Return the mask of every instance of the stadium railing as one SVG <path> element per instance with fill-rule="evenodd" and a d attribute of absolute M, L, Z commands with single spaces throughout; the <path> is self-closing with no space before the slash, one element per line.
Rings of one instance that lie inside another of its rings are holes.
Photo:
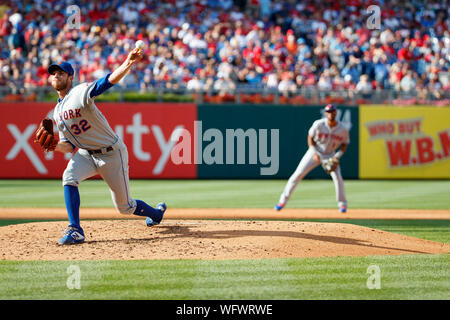
<path fill-rule="evenodd" d="M 406 92 L 392 89 L 386 90 L 374 90 L 365 93 L 354 90 L 320 90 L 316 88 L 303 88 L 292 90 L 281 91 L 275 88 L 240 85 L 233 89 L 216 90 L 212 89 L 206 90 L 190 90 L 182 87 L 176 88 L 153 87 L 142 89 L 118 87 L 114 87 L 96 99 L 100 101 L 123 102 L 123 101 L 136 102 L 191 102 L 199 104 L 206 103 L 269 104 L 318 105 L 330 103 L 352 105 L 368 104 L 401 105 L 436 105 L 441 106 L 450 105 L 450 90 L 421 91 L 413 90 Z M 15 88 L 8 86 L 0 86 L 0 102 L 39 101 L 53 102 L 57 100 L 57 96 L 52 87 Z"/>

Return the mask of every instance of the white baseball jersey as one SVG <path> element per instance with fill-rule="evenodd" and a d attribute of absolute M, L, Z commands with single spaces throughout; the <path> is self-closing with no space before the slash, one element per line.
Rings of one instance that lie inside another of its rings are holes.
<path fill-rule="evenodd" d="M 332 128 L 329 127 L 328 123 L 328 119 L 324 118 L 314 122 L 309 130 L 308 134 L 312 137 L 316 144 L 317 151 L 321 153 L 320 157 L 322 161 L 335 155 L 334 152 L 341 144 L 350 144 L 349 131 L 338 121 L 337 125 Z M 296 169 L 289 179 L 280 197 L 279 203 L 284 205 L 288 201 L 297 185 L 308 173 L 319 165 L 313 158 L 315 151 L 310 147 L 302 158 Z M 340 168 L 340 166 L 338 166 L 335 171 L 330 174 L 334 182 L 336 194 L 336 201 L 338 202 L 338 206 L 347 206 L 344 184 Z"/>
<path fill-rule="evenodd" d="M 81 181 L 98 174 L 106 181 L 111 191 L 112 198 L 115 206 L 120 213 L 134 213 L 137 203 L 130 195 L 129 180 L 128 153 L 125 145 L 110 127 L 106 119 L 93 102 L 95 97 L 91 97 L 91 91 L 96 87 L 96 82 L 80 84 L 72 88 L 63 99 L 59 101 L 54 110 L 53 117 L 58 127 L 60 140 L 70 142 L 78 149 L 69 162 L 63 174 L 63 185 L 70 185 L 78 187 Z M 105 153 L 90 154 L 89 150 L 103 150 L 113 145 L 113 150 Z"/>
<path fill-rule="evenodd" d="M 63 99 L 59 101 L 54 110 L 53 116 L 59 131 L 59 136 L 61 141 L 68 141 L 80 149 L 95 150 L 107 147 L 116 143 L 119 139 L 117 135 L 110 127 L 106 119 L 94 103 L 94 98 L 90 98 L 90 94 L 95 85 L 95 81 L 91 83 L 82 83 L 72 88 Z"/>
<path fill-rule="evenodd" d="M 328 125 L 328 120 L 325 118 L 315 121 L 309 130 L 308 134 L 311 136 L 316 144 L 316 149 L 322 154 L 326 156 L 331 154 L 342 144 L 349 144 L 350 142 L 349 131 L 338 121 L 337 125 L 332 128 Z"/>

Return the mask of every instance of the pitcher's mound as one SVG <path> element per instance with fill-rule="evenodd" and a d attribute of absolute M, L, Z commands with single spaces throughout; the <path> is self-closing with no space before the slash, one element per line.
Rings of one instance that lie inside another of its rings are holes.
<path fill-rule="evenodd" d="M 165 220 L 161 225 L 149 228 L 145 224 L 143 220 L 105 220 L 101 221 L 82 221 L 87 240 L 81 245 L 61 246 L 57 244 L 67 223 L 63 222 L 44 222 L 5 226 L 0 228 L 0 259 L 5 260 L 119 260 L 142 259 L 246 259 L 269 258 L 385 255 L 425 253 L 450 253 L 450 245 L 434 242 L 344 223 L 325 223 L 278 221 L 241 221 L 181 220 Z"/>

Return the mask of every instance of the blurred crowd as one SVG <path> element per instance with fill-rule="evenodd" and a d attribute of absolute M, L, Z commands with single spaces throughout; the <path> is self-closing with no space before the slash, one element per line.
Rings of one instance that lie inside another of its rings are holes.
<path fill-rule="evenodd" d="M 281 93 L 288 94 L 300 88 L 317 88 L 323 90 L 351 90 L 367 96 L 378 89 L 391 89 L 398 92 L 415 92 L 419 95 L 440 99 L 449 88 L 448 74 L 450 61 L 449 8 L 446 0 L 426 1 L 418 0 L 404 1 L 382 0 L 376 1 L 354 0 L 294 0 L 282 1 L 260 0 L 171 0 L 167 1 L 145 0 L 80 1 L 64 0 L 5 0 L 0 5 L 0 85 L 19 90 L 48 85 L 47 66 L 64 60 L 72 63 L 76 71 L 76 82 L 91 81 L 107 74 L 123 62 L 136 40 L 141 39 L 147 44 L 143 60 L 118 85 L 139 90 L 158 87 L 171 89 L 186 88 L 193 90 L 215 90 L 226 92 L 241 86 L 277 88 Z M 368 11 L 370 5 L 376 5 L 375 9 Z"/>

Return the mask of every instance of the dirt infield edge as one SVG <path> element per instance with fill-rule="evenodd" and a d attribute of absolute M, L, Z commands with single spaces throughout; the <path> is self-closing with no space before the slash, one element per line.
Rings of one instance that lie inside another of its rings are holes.
<path fill-rule="evenodd" d="M 341 213 L 336 209 L 286 208 L 278 212 L 271 208 L 169 208 L 165 215 L 165 219 L 277 219 L 285 220 L 296 219 L 392 219 L 409 219 L 413 220 L 417 219 L 432 220 L 450 220 L 450 210 L 396 209 L 349 209 L 347 213 Z M 67 219 L 67 214 L 65 208 L 0 208 L 0 219 Z M 80 208 L 80 219 L 116 219 L 137 218 L 133 215 L 126 215 L 120 214 L 112 208 Z"/>

